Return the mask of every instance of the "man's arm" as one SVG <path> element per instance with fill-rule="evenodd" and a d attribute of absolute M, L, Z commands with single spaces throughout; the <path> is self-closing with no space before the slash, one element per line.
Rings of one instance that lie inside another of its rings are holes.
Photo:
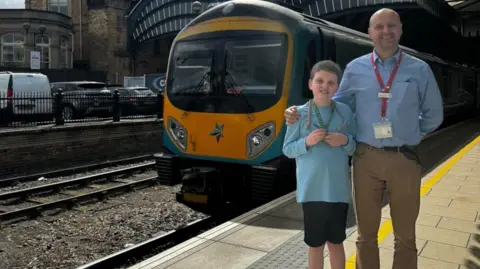
<path fill-rule="evenodd" d="M 434 75 L 431 69 L 428 65 L 425 65 L 422 73 L 424 74 L 425 79 L 425 83 L 422 88 L 423 88 L 422 96 L 420 104 L 420 110 L 421 114 L 419 118 L 420 124 L 420 133 L 422 137 L 432 132 L 439 127 L 443 120 L 443 103 L 441 94 L 437 83 Z"/>
<path fill-rule="evenodd" d="M 354 116 L 351 112 L 348 120 L 347 131 L 347 135 L 348 141 L 347 139 L 347 144 L 343 146 L 343 147 L 347 152 L 352 157 L 356 149 L 356 140 L 355 142 L 356 134 L 356 124 Z"/>
<path fill-rule="evenodd" d="M 284 115 L 286 121 L 286 125 L 288 126 L 298 121 L 300 117 L 300 115 L 297 110 L 296 106 L 291 106 L 285 110 Z"/>
<path fill-rule="evenodd" d="M 343 103 L 349 106 L 353 113 L 355 113 L 355 102 L 354 98 L 353 91 L 350 90 L 352 86 L 351 84 L 352 70 L 352 64 L 351 62 L 346 65 L 346 67 L 344 73 L 337 92 L 333 97 L 332 99 L 338 102 Z"/>

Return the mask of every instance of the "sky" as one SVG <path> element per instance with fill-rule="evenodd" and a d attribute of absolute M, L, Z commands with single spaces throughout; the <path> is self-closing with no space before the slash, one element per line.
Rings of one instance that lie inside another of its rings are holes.
<path fill-rule="evenodd" d="M 0 9 L 6 9 L 4 8 L 11 9 L 16 9 L 20 8 L 20 9 L 24 8 L 24 6 L 25 0 L 0 0 Z"/>

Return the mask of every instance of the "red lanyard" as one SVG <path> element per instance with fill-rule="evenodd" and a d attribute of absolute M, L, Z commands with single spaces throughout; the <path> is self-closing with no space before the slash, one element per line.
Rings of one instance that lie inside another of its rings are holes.
<path fill-rule="evenodd" d="M 388 93 L 392 83 L 396 75 L 402 59 L 402 53 L 400 50 L 400 53 L 397 64 L 394 68 L 386 85 L 384 85 L 382 78 L 379 72 L 375 63 L 373 53 L 371 55 L 371 62 L 374 70 L 376 74 L 377 80 L 379 83 L 381 88 L 381 92 L 384 93 Z M 387 102 L 387 98 L 381 98 L 381 116 L 383 120 L 386 116 Z"/>

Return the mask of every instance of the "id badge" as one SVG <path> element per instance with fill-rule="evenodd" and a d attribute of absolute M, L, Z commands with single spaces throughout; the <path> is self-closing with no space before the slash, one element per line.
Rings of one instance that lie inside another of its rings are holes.
<path fill-rule="evenodd" d="M 392 137 L 392 126 L 390 122 L 383 122 L 379 123 L 374 123 L 373 126 L 374 130 L 375 138 L 379 139 L 390 138 Z"/>
<path fill-rule="evenodd" d="M 378 97 L 380 98 L 384 98 L 388 99 L 392 98 L 392 94 L 391 93 L 387 93 L 382 92 L 378 93 Z"/>

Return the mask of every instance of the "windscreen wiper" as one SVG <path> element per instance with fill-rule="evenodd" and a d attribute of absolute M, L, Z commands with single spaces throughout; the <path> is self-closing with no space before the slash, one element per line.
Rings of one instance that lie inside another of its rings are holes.
<path fill-rule="evenodd" d="M 192 89 L 192 87 L 185 87 L 181 89 L 174 91 L 174 95 L 184 94 L 187 92 L 189 93 L 186 95 L 197 95 L 201 93 L 204 94 L 203 89 L 204 91 L 204 85 L 206 80 L 209 79 L 210 89 L 211 92 L 213 92 L 213 82 L 216 76 L 215 72 L 212 71 L 214 63 L 215 55 L 216 54 L 212 53 L 210 68 L 210 70 L 204 74 L 200 80 L 193 89 L 193 90 Z M 188 91 L 190 90 L 191 90 L 193 91 L 189 92 Z"/>
<path fill-rule="evenodd" d="M 254 108 L 250 103 L 247 98 L 242 92 L 241 90 L 237 92 L 238 85 L 234 80 L 232 76 L 227 70 L 227 68 L 228 52 L 225 53 L 224 62 L 224 66 L 223 70 L 225 81 L 225 83 L 226 87 L 232 89 L 232 90 L 234 94 L 233 95 L 242 97 L 242 98 L 245 102 L 245 103 L 249 108 L 250 109 L 249 113 L 253 113 L 254 112 Z"/>

